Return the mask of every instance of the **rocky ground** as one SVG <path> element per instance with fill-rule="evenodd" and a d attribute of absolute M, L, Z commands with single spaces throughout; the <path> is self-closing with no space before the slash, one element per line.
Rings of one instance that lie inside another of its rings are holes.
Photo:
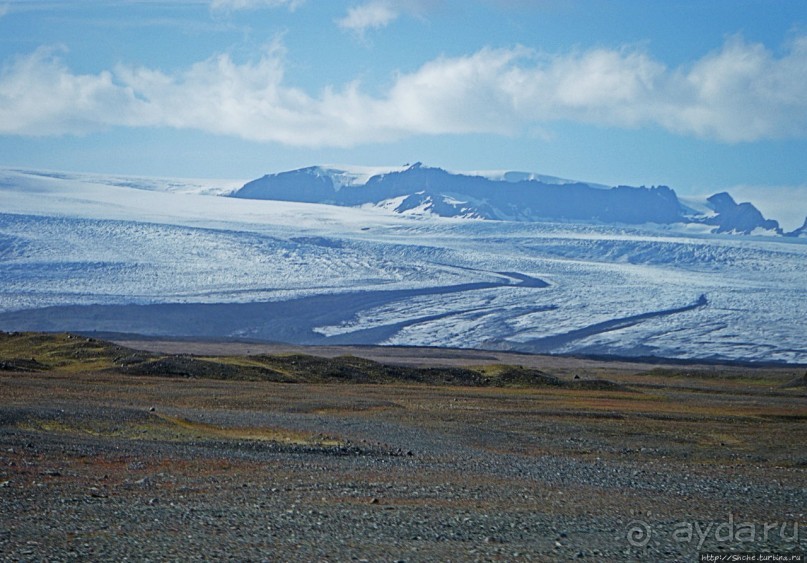
<path fill-rule="evenodd" d="M 421 384 L 313 384 L 139 376 L 101 371 L 0 371 L 0 560 L 85 560 L 452 561 L 481 560 L 696 561 L 699 552 L 807 552 L 807 423 L 807 395 L 796 370 L 590 365 L 546 368 L 562 379 L 603 377 L 620 384 L 619 388 L 434 386 Z"/>

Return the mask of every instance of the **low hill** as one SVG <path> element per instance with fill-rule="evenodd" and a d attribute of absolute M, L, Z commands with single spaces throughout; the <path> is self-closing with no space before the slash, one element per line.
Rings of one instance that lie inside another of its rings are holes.
<path fill-rule="evenodd" d="M 322 357 L 304 354 L 266 354 L 239 356 L 200 356 L 185 354 L 162 354 L 139 351 L 102 340 L 65 333 L 53 334 L 24 332 L 0 333 L 0 370 L 10 372 L 110 372 L 135 376 L 148 376 L 280 382 L 285 383 L 358 383 L 362 384 L 411 383 L 439 385 L 486 386 L 542 386 L 584 388 L 607 388 L 620 386 L 604 381 L 565 381 L 536 369 L 509 365 L 490 365 L 474 367 L 416 367 L 388 364 L 354 356 Z"/>

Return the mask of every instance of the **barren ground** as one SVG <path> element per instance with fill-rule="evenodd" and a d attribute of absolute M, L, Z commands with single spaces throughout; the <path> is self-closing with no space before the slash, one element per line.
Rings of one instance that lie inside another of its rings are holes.
<path fill-rule="evenodd" d="M 567 380 L 601 378 L 623 385 L 619 388 L 433 386 L 424 384 L 313 384 L 126 375 L 107 370 L 0 371 L 0 560 L 363 560 L 385 561 L 486 560 L 695 561 L 702 552 L 807 552 L 807 389 L 801 381 L 805 368 L 741 368 L 721 366 L 670 366 L 458 351 L 340 348 L 306 349 L 306 353 L 334 356 L 346 353 L 407 365 L 521 364 Z M 125 343 L 130 347 L 203 356 L 300 352 L 253 345 L 151 341 Z"/>

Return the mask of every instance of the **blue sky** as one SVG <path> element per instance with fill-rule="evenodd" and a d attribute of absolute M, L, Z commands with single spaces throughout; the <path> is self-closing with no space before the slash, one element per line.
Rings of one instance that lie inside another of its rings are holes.
<path fill-rule="evenodd" d="M 161 176 L 249 178 L 270 172 L 319 163 L 395 165 L 416 160 L 454 170 L 518 169 L 609 184 L 667 184 L 681 193 L 711 193 L 724 189 L 766 190 L 772 197 L 786 195 L 807 209 L 807 3 L 793 0 L 347 0 L 81 0 L 0 0 L 0 165 Z"/>

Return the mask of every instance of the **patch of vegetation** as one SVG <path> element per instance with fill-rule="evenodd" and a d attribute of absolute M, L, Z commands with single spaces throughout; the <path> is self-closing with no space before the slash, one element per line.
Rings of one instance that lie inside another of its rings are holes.
<path fill-rule="evenodd" d="M 137 376 L 171 377 L 295 383 L 357 383 L 362 384 L 411 383 L 450 386 L 489 387 L 541 387 L 604 390 L 624 390 L 622 386 L 603 380 L 583 380 L 565 381 L 536 369 L 507 365 L 471 367 L 410 367 L 383 363 L 353 356 L 329 358 L 301 354 L 207 357 L 151 354 L 130 349 L 101 340 L 68 334 L 0 333 L 0 369 L 8 371 L 29 372 L 52 370 L 69 373 L 82 372 L 111 372 Z"/>
<path fill-rule="evenodd" d="M 560 387 L 565 385 L 564 381 L 556 377 L 535 369 L 531 369 L 520 366 L 504 365 L 498 364 L 477 368 L 493 385 L 502 386 L 543 386 Z"/>
<path fill-rule="evenodd" d="M 96 371 L 141 362 L 149 358 L 150 354 L 125 348 L 106 341 L 64 333 L 52 334 L 25 332 L 14 332 L 10 333 L 0 332 L 0 369 L 7 371 L 43 371 L 57 369 L 61 371 Z"/>
<path fill-rule="evenodd" d="M 476 386 L 488 384 L 487 378 L 480 371 L 464 368 L 441 367 L 429 368 L 417 368 L 385 364 L 370 360 L 353 356 L 341 356 L 334 358 L 327 358 L 298 354 L 291 355 L 269 355 L 253 356 L 252 359 L 268 369 L 285 375 L 290 381 L 324 383 L 350 382 L 355 383 L 382 383 L 399 382 L 426 383 L 440 385 L 459 385 Z"/>
<path fill-rule="evenodd" d="M 11 358 L 6 360 L 0 361 L 0 371 L 31 372 L 45 371 L 49 369 L 49 366 L 42 364 L 33 357 L 29 359 L 21 358 Z"/>
<path fill-rule="evenodd" d="M 170 355 L 148 359 L 142 362 L 121 366 L 116 370 L 124 374 L 146 376 L 221 379 L 253 381 L 268 381 L 289 382 L 289 378 L 278 372 L 259 365 L 239 365 L 225 358 L 221 360 L 215 359 L 205 359 L 184 355 Z"/>
<path fill-rule="evenodd" d="M 670 379 L 716 381 L 724 381 L 729 382 L 736 381 L 748 385 L 767 387 L 778 381 L 783 385 L 787 385 L 788 380 L 796 375 L 794 371 L 791 375 L 787 375 L 789 370 L 780 368 L 776 369 L 766 369 L 762 367 L 751 368 L 735 365 L 727 365 L 719 367 L 701 368 L 674 368 L 660 367 L 654 368 L 644 373 L 644 376 Z M 798 376 L 791 382 L 798 382 Z M 805 374 L 805 381 L 807 381 L 807 374 Z"/>
<path fill-rule="evenodd" d="M 333 446 L 343 445 L 343 440 L 317 433 L 294 430 L 278 427 L 223 427 L 178 417 L 157 414 L 158 417 L 175 428 L 180 429 L 192 437 L 211 439 L 266 441 L 278 443 L 300 445 Z"/>
<path fill-rule="evenodd" d="M 77 416 L 73 414 L 53 414 L 49 416 L 31 417 L 24 416 L 16 423 L 16 427 L 28 431 L 81 435 L 129 440 L 156 440 L 174 442 L 189 442 L 210 440 L 271 442 L 281 444 L 326 447 L 342 446 L 344 441 L 334 437 L 321 434 L 278 427 L 232 427 L 220 426 L 157 413 L 127 413 L 115 420 L 100 414 L 96 416 Z"/>

